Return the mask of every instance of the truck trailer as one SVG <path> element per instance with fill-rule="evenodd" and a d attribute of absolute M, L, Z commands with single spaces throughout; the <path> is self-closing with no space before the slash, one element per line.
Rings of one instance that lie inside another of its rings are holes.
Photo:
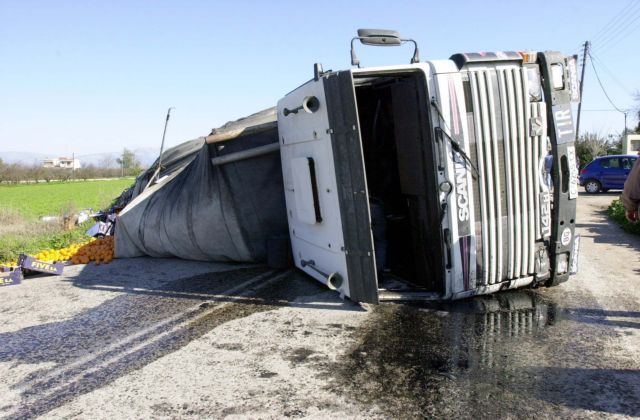
<path fill-rule="evenodd" d="M 352 69 L 324 72 L 320 64 L 315 64 L 313 78 L 283 97 L 277 104 L 277 124 L 289 231 L 294 263 L 301 270 L 349 299 L 367 304 L 392 299 L 457 299 L 509 289 L 559 285 L 577 270 L 579 236 L 574 235 L 578 172 L 576 166 L 575 137 L 571 104 L 579 99 L 575 57 L 552 51 L 458 53 L 445 60 L 420 62 L 417 44 L 391 30 L 364 30 L 351 40 Z M 410 64 L 361 68 L 353 44 L 359 41 L 364 45 L 379 46 L 415 45 Z M 548 155 L 552 155 L 551 183 L 547 179 L 544 162 Z"/>

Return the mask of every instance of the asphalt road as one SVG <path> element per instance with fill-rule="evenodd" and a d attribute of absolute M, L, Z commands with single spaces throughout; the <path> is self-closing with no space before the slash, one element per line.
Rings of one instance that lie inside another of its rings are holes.
<path fill-rule="evenodd" d="M 341 299 L 304 276 L 292 271 L 274 272 L 261 267 L 146 259 L 119 260 L 107 266 L 76 266 L 66 269 L 65 277 L 32 277 L 20 285 L 0 289 L 0 418 L 219 418 L 333 417 L 346 418 L 409 418 L 432 416 L 443 418 L 567 417 L 640 416 L 640 238 L 630 236 L 607 220 L 604 210 L 616 195 L 579 196 L 577 221 L 582 240 L 579 274 L 560 287 L 511 292 L 448 304 L 386 304 L 367 309 Z"/>

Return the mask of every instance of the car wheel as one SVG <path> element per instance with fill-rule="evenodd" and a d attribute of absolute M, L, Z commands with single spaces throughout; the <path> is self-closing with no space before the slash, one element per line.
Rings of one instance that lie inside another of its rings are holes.
<path fill-rule="evenodd" d="M 592 179 L 589 179 L 585 184 L 585 190 L 587 193 L 594 194 L 600 192 L 602 189 L 600 182 L 596 180 Z"/>

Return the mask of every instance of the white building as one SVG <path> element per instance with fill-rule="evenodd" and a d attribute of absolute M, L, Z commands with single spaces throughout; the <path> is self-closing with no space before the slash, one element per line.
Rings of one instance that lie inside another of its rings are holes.
<path fill-rule="evenodd" d="M 640 135 L 636 134 L 627 134 L 623 139 L 622 150 L 624 154 L 628 153 L 632 154 L 636 152 L 640 151 Z"/>
<path fill-rule="evenodd" d="M 56 158 L 48 158 L 43 160 L 43 168 L 58 168 L 77 169 L 81 168 L 80 160 L 71 158 L 63 157 Z"/>

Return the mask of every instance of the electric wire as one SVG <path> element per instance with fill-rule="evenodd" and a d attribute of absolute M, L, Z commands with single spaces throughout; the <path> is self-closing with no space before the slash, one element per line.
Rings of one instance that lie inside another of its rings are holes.
<path fill-rule="evenodd" d="M 586 109 L 588 110 L 582 109 L 581 112 L 619 112 L 618 110 L 614 109 Z"/>
<path fill-rule="evenodd" d="M 604 61 L 600 59 L 597 55 L 591 53 L 591 58 L 596 60 L 598 64 L 598 65 L 608 73 L 611 78 L 620 88 L 626 92 L 631 92 L 631 89 L 624 85 L 624 83 L 620 81 L 616 75 L 605 65 Z"/>
<path fill-rule="evenodd" d="M 598 42 L 604 37 L 608 35 L 614 28 L 618 28 L 620 19 L 622 19 L 626 16 L 628 16 L 628 11 L 636 5 L 640 3 L 634 0 L 632 0 L 612 18 L 595 34 L 591 38 L 594 42 Z"/>
<path fill-rule="evenodd" d="M 624 31 L 620 32 L 615 38 L 611 38 L 611 40 L 602 44 L 596 45 L 596 51 L 603 51 L 621 41 L 631 34 L 640 27 L 640 25 L 636 25 L 634 26 L 630 26 L 626 27 Z M 636 21 L 640 18 L 640 14 L 636 17 Z"/>
<path fill-rule="evenodd" d="M 640 24 L 634 26 L 630 26 L 625 33 L 620 33 L 620 35 L 617 39 L 613 39 L 612 41 L 605 44 L 598 45 L 596 49 L 598 52 L 603 51 L 612 46 L 617 42 L 619 42 L 630 35 L 638 29 L 640 28 Z M 640 15 L 636 19 L 636 20 L 640 19 Z"/>
<path fill-rule="evenodd" d="M 618 27 L 607 36 L 602 38 L 598 41 L 594 40 L 594 44 L 596 45 L 596 50 L 601 49 L 603 50 L 614 43 L 619 41 L 634 31 L 639 26 L 634 26 L 633 24 L 640 19 L 640 6 L 639 8 L 626 16 L 624 20 L 620 22 Z"/>
<path fill-rule="evenodd" d="M 617 22 L 612 22 L 606 25 L 606 31 L 597 36 L 592 37 L 593 41 L 600 42 L 612 36 L 613 33 L 623 27 L 624 23 L 630 20 L 640 9 L 640 3 L 633 3 L 633 6 L 625 10 L 624 11 L 624 15 L 615 21 Z"/>
<path fill-rule="evenodd" d="M 591 63 L 594 73 L 599 84 L 604 94 L 613 108 L 622 113 L 626 112 L 622 110 L 617 107 L 613 102 L 607 93 L 600 79 L 596 69 L 595 66 L 594 61 L 590 53 L 588 53 L 588 54 L 591 59 Z"/>

